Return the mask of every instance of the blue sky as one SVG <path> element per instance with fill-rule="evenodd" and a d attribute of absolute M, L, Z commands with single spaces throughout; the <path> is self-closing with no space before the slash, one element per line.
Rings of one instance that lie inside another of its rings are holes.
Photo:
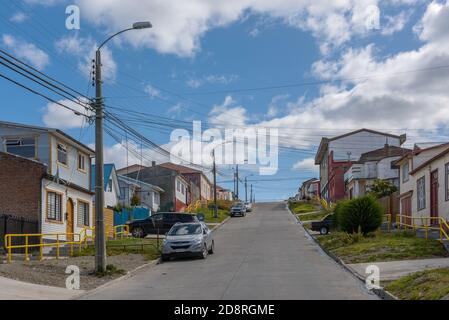
<path fill-rule="evenodd" d="M 322 136 L 331 136 L 362 127 L 409 135 L 408 142 L 444 140 L 449 112 L 444 112 L 449 100 L 448 80 L 449 50 L 447 31 L 449 18 L 449 4 L 445 1 L 434 2 L 414 0 L 378 1 L 373 0 L 337 2 L 300 0 L 296 1 L 228 1 L 219 4 L 214 1 L 158 1 L 84 1 L 31 0 L 13 1 L 1 0 L 0 25 L 0 47 L 90 97 L 95 93 L 88 75 L 94 47 L 109 34 L 140 20 L 150 20 L 155 27 L 148 31 L 134 31 L 124 35 L 109 44 L 103 53 L 105 76 L 104 94 L 107 104 L 172 119 L 173 123 L 196 120 L 212 124 L 220 114 L 229 128 L 240 122 L 243 126 L 275 127 L 280 130 L 279 170 L 275 176 L 253 176 L 255 192 L 258 200 L 281 199 L 294 194 L 302 180 L 318 175 L 311 159 Z M 87 144 L 93 144 L 93 128 L 71 113 L 51 105 L 43 99 L 32 95 L 0 79 L 3 103 L 1 120 L 58 127 Z M 116 162 L 118 168 L 127 162 L 126 153 L 113 139 L 106 136 L 106 160 Z M 81 11 L 81 30 L 67 30 L 65 25 L 67 5 L 77 4 Z M 169 131 L 137 126 L 137 130 L 156 143 L 163 145 L 169 142 Z M 379 29 L 366 28 L 367 9 L 376 5 L 380 11 Z M 321 84 L 292 86 L 283 88 L 240 91 L 235 90 L 306 83 L 323 80 Z M 242 176 L 254 174 L 254 169 L 242 167 Z M 227 174 L 218 181 L 229 181 L 230 168 L 222 168 Z M 145 161 L 155 154 L 145 149 Z M 0 73 L 11 75 L 5 68 L 0 66 Z M 223 182 L 230 189 L 233 183 Z M 210 111 L 219 109 L 219 114 Z"/>

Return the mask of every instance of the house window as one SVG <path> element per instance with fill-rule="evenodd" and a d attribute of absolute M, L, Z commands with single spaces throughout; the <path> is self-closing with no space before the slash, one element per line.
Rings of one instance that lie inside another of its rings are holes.
<path fill-rule="evenodd" d="M 445 165 L 445 183 L 446 197 L 446 201 L 449 201 L 449 163 Z"/>
<path fill-rule="evenodd" d="M 54 192 L 48 192 L 47 195 L 47 218 L 48 220 L 57 221 L 62 221 L 62 197 L 61 195 Z"/>
<path fill-rule="evenodd" d="M 64 144 L 58 143 L 57 148 L 57 159 L 59 163 L 66 165 L 68 164 L 67 149 L 67 148 Z"/>
<path fill-rule="evenodd" d="M 424 209 L 426 205 L 425 192 L 425 177 L 421 177 L 421 178 L 417 180 L 417 204 L 418 210 L 420 210 Z"/>
<path fill-rule="evenodd" d="M 112 192 L 112 179 L 109 179 L 107 186 L 107 192 Z"/>
<path fill-rule="evenodd" d="M 6 148 L 6 152 L 27 158 L 35 158 L 36 156 L 36 139 L 33 137 L 29 138 L 24 138 L 6 139 L 5 142 Z"/>
<path fill-rule="evenodd" d="M 89 220 L 89 203 L 81 201 L 78 201 L 78 225 L 79 227 L 88 226 L 90 225 Z"/>
<path fill-rule="evenodd" d="M 402 167 L 402 182 L 404 183 L 408 181 L 409 179 L 409 162 L 407 159 L 407 161 Z"/>
<path fill-rule="evenodd" d="M 79 153 L 78 156 L 78 170 L 85 172 L 86 170 L 86 156 L 83 154 Z"/>
<path fill-rule="evenodd" d="M 180 188 L 181 184 L 179 180 L 177 180 L 177 191 L 180 192 L 181 190 L 181 186 Z"/>

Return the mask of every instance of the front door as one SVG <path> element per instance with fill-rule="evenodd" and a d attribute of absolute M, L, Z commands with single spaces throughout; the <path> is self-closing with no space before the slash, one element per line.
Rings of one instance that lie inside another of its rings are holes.
<path fill-rule="evenodd" d="M 406 217 L 401 217 L 402 223 L 408 225 L 412 225 L 411 212 L 411 196 L 409 196 L 401 199 L 401 215 Z"/>
<path fill-rule="evenodd" d="M 66 222 L 66 226 L 67 240 L 69 241 L 73 241 L 74 235 L 73 237 L 74 229 L 74 205 L 72 200 L 70 199 L 68 199 L 67 204 L 67 209 Z"/>
<path fill-rule="evenodd" d="M 431 217 L 438 217 L 438 186 L 439 188 L 438 179 L 438 170 L 434 170 L 436 171 L 431 172 L 430 191 L 430 213 Z M 438 223 L 437 219 L 432 219 L 431 224 L 436 224 Z"/>

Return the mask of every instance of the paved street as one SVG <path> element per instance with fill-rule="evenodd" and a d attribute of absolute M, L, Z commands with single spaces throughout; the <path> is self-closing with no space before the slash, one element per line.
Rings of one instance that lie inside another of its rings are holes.
<path fill-rule="evenodd" d="M 303 228 L 297 224 L 295 219 L 285 208 L 285 203 L 256 204 L 254 212 L 243 218 L 234 218 L 215 232 L 216 253 L 205 260 L 178 260 L 165 263 L 141 271 L 128 280 L 116 283 L 86 296 L 87 299 L 376 299 L 376 296 L 367 292 L 359 281 L 324 254 L 312 240 L 307 237 Z"/>

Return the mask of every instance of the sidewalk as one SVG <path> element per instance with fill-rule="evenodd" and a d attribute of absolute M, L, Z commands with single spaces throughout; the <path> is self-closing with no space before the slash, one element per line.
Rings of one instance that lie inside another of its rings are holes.
<path fill-rule="evenodd" d="M 71 299 L 83 293 L 83 290 L 68 290 L 63 288 L 40 285 L 33 284 L 25 282 L 14 280 L 8 278 L 0 277 L 0 300 L 66 300 Z"/>
<path fill-rule="evenodd" d="M 449 258 L 434 258 L 430 259 L 410 260 L 383 262 L 362 263 L 354 264 L 348 264 L 347 266 L 359 275 L 364 278 L 368 275 L 365 272 L 367 266 L 372 265 L 378 266 L 380 270 L 380 275 L 381 281 L 385 281 L 394 280 L 412 273 L 428 269 L 432 269 L 444 267 L 449 267 Z"/>

